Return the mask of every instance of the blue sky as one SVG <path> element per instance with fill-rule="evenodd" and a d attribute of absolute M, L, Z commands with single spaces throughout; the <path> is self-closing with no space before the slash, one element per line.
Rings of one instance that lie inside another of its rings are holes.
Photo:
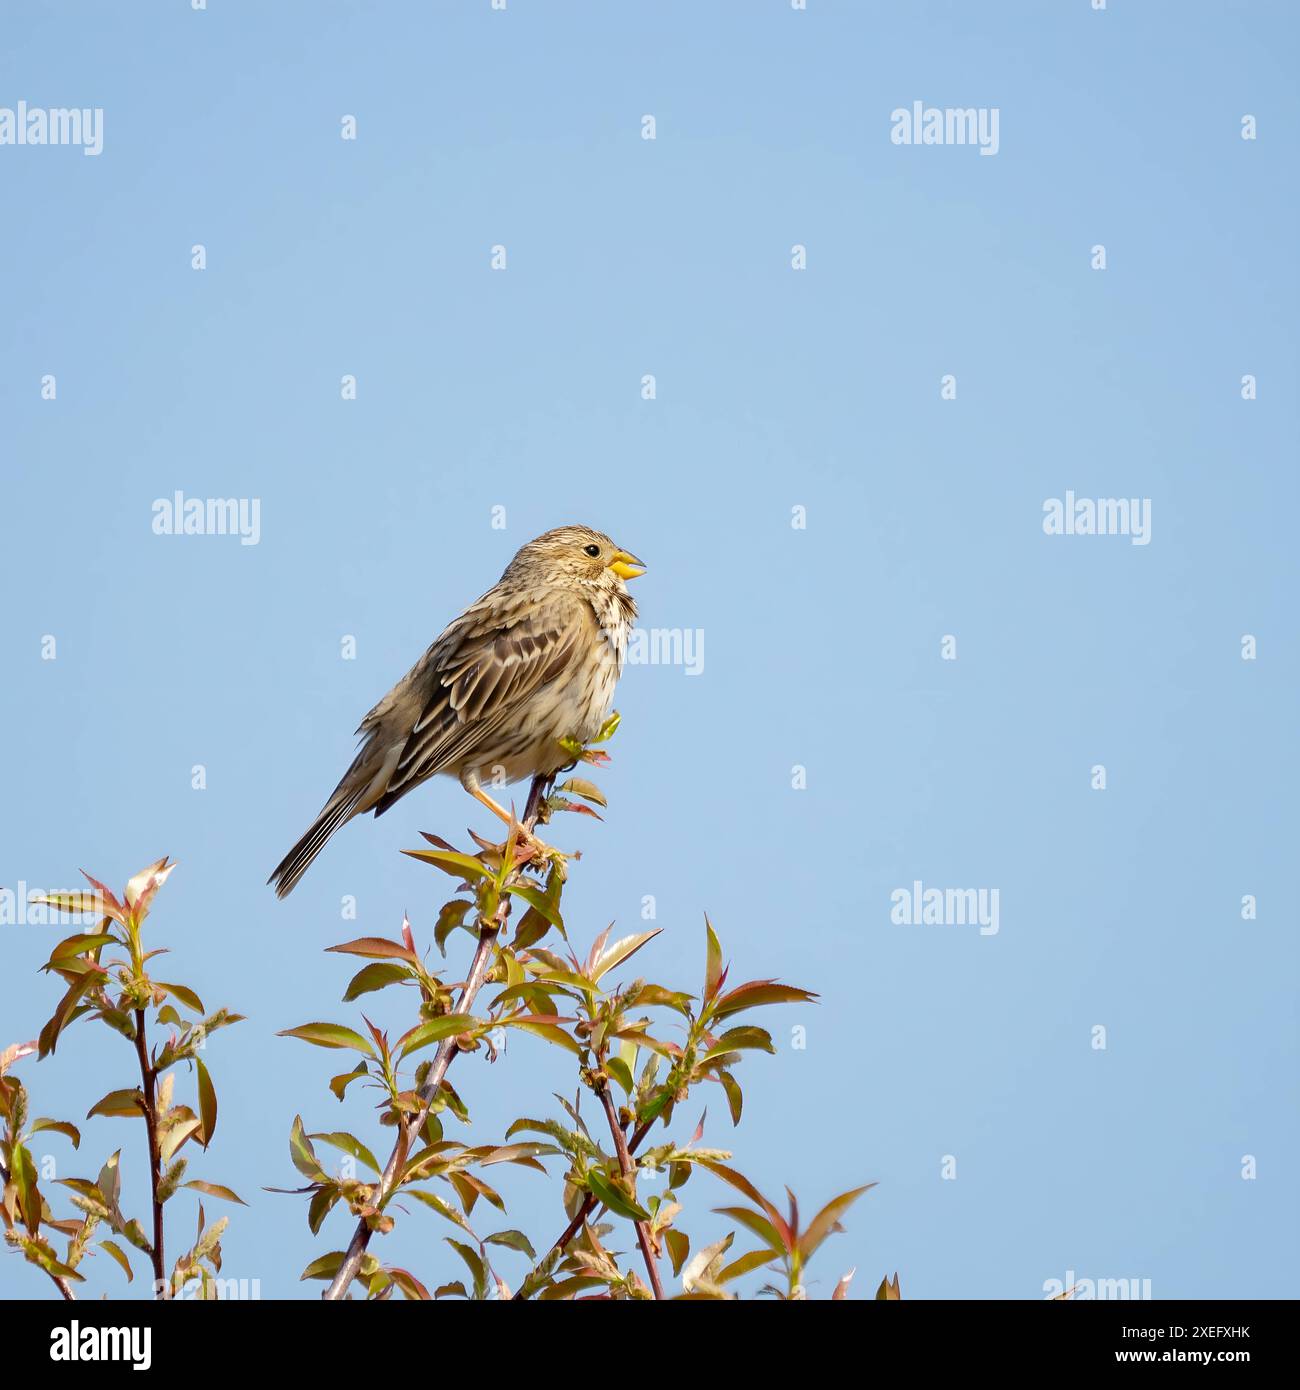
<path fill-rule="evenodd" d="M 202 13 L 183 4 L 12 10 L 0 46 L 0 105 L 103 107 L 104 151 L 1 146 L 0 482 L 7 578 L 0 610 L 7 795 L 0 799 L 0 885 L 70 886 L 80 866 L 116 884 L 162 853 L 181 861 L 151 922 L 173 974 L 250 1017 L 206 1053 L 223 1104 L 216 1144 L 191 1170 L 243 1192 L 225 1241 L 225 1272 L 277 1297 L 315 1294 L 297 1272 L 348 1236 L 344 1213 L 311 1238 L 287 1160 L 291 1117 L 379 1139 L 359 1098 L 342 1110 L 324 1088 L 338 1057 L 274 1035 L 309 1018 L 345 1018 L 346 965 L 323 947 L 411 920 L 427 943 L 444 880 L 398 853 L 429 829 L 461 842 L 483 817 L 445 780 L 343 830 L 287 902 L 263 885 L 347 766 L 357 721 L 528 537 L 571 519 L 602 527 L 651 566 L 635 587 L 646 627 L 703 631 L 704 670 L 634 665 L 623 676 L 606 823 L 566 817 L 555 838 L 584 852 L 566 897 L 573 939 L 640 927 L 645 894 L 664 933 L 641 959 L 656 979 L 697 984 L 708 910 L 739 978 L 775 975 L 819 992 L 820 1005 L 770 1014 L 778 1054 L 745 1062 L 746 1115 L 734 1135 L 715 1102 L 707 1134 L 767 1191 L 794 1186 L 806 1209 L 859 1182 L 879 1181 L 812 1266 L 821 1297 L 853 1265 L 860 1297 L 897 1268 L 905 1296 L 1033 1298 L 1064 1277 L 1150 1279 L 1154 1296 L 1296 1296 L 1296 686 L 1296 13 L 1286 4 L 1210 4 L 787 4 L 256 4 L 216 0 Z M 526 1038 L 496 1068 L 466 1057 L 452 1071 L 483 1142 L 569 1084 L 559 1052 Z M 37 1112 L 75 1118 L 129 1075 L 131 1056 L 84 1031 L 23 1071 Z M 57 996 L 36 973 L 56 929 L 1 926 L 0 1044 L 36 1035 Z M 889 113 L 912 104 L 999 109 L 999 150 L 892 144 Z M 155 536 L 152 505 L 175 494 L 259 499 L 261 538 Z M 913 884 L 999 889 L 999 930 L 890 922 L 891 892 Z M 1152 539 L 1044 535 L 1043 503 L 1075 496 L 1151 499 Z M 382 1244 L 383 1256 L 433 1280 L 453 1276 L 445 1223 L 421 1209 Z M 124 1121 L 95 1119 L 77 1157 L 52 1138 L 61 1173 L 80 1175 L 121 1144 L 128 1191 L 143 1209 L 140 1139 Z M 541 1245 L 562 1226 L 550 1187 L 524 1173 L 509 1183 L 511 1219 Z M 700 1178 L 683 1192 L 696 1245 L 721 1236 L 726 1189 Z M 35 1270 L 0 1258 L 0 1293 L 44 1292 Z M 121 1275 L 100 1257 L 87 1287 L 122 1297 Z M 179 1232 L 194 1221 L 188 1195 L 168 1211 Z"/>

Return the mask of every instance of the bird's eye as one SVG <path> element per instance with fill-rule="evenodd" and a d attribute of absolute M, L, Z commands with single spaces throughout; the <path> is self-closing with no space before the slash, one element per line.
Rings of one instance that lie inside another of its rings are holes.
<path fill-rule="evenodd" d="M 584 552 L 589 556 L 594 558 L 598 557 L 600 553 L 600 549 L 599 545 L 593 543 L 584 547 Z"/>

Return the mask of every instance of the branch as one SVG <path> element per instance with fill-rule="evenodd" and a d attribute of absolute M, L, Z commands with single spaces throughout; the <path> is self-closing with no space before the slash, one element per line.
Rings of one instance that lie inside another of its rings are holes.
<path fill-rule="evenodd" d="M 158 1195 L 161 1172 L 161 1161 L 156 1102 L 156 1073 L 149 1063 L 145 1037 L 146 1027 L 146 1011 L 142 1008 L 135 1011 L 136 1027 L 136 1047 L 141 1073 L 145 1117 L 148 1135 L 151 1193 L 153 1212 L 153 1240 L 150 1254 L 155 1276 L 156 1298 L 163 1299 L 169 1298 L 169 1284 L 165 1272 L 163 1232 L 163 1208 Z"/>
<path fill-rule="evenodd" d="M 621 1170 L 625 1178 L 633 1180 L 636 1169 L 629 1149 L 628 1142 L 609 1091 L 608 1081 L 602 1078 L 598 1084 L 598 1091 L 609 1125 L 619 1160 Z M 635 1223 L 638 1242 L 646 1265 L 655 1299 L 662 1300 L 664 1295 L 647 1223 L 638 1219 Z"/>
<path fill-rule="evenodd" d="M 454 1037 L 442 1042 L 419 1093 L 422 1106 L 416 1117 L 399 1122 L 397 1139 L 380 1179 L 373 1203 L 380 1210 L 395 1188 L 414 1139 L 422 1129 L 451 1062 L 460 1049 Z M 468 1012 L 488 972 L 495 943 L 507 909 L 507 898 L 503 896 L 496 919 L 490 922 L 480 921 L 479 938 L 469 972 L 456 1005 L 456 1013 Z M 343 1299 L 357 1274 L 373 1233 L 365 1217 L 359 1220 L 340 1266 L 322 1297 L 329 1302 Z M 524 829 L 531 832 L 537 820 L 550 777 L 535 777 L 530 787 L 523 824 Z"/>
<path fill-rule="evenodd" d="M 557 1239 L 538 1263 L 542 1263 L 550 1254 L 562 1251 L 581 1229 L 588 1216 L 600 1205 L 594 1196 L 588 1193 L 564 1232 Z M 653 1121 L 640 1124 L 627 1142 L 629 1156 L 635 1153 L 649 1133 L 653 1125 Z M 513 1295 L 512 1301 L 517 1301 L 523 1298 L 522 1289 Z"/>

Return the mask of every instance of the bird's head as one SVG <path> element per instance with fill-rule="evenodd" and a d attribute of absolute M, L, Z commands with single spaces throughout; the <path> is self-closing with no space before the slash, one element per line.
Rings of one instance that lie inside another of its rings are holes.
<path fill-rule="evenodd" d="M 541 582 L 570 581 L 625 592 L 625 581 L 639 577 L 646 568 L 632 553 L 622 549 L 607 535 L 583 525 L 568 525 L 551 530 L 525 544 L 517 553 L 503 576 Z"/>

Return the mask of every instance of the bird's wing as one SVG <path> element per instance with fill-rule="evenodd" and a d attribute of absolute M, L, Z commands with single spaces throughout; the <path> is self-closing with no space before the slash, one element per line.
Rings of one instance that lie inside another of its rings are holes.
<path fill-rule="evenodd" d="M 409 732 L 383 794 L 373 806 L 377 816 L 414 786 L 443 769 L 463 762 L 521 715 L 531 694 L 566 670 L 596 624 L 593 610 L 576 594 L 561 592 L 537 598 L 524 596 L 509 604 L 488 594 L 452 624 L 402 685 L 411 684 L 409 691 L 396 690 L 368 718 L 397 716 Z"/>

